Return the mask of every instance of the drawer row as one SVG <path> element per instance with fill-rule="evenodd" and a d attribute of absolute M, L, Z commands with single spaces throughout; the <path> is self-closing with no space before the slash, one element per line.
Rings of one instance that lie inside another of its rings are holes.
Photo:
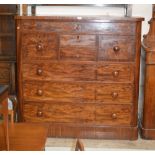
<path fill-rule="evenodd" d="M 63 62 L 59 61 L 53 62 L 44 62 L 38 61 L 40 62 L 34 62 L 22 64 L 22 76 L 24 81 L 28 80 L 49 81 L 53 80 L 56 81 L 93 81 L 114 82 L 124 82 L 122 83 L 128 82 L 132 83 L 134 80 L 134 64 L 132 63 L 104 63 L 82 62 L 84 63 L 78 62 Z"/>
<path fill-rule="evenodd" d="M 47 20 L 40 20 L 36 19 L 38 20 L 23 20 L 21 23 L 21 27 L 22 31 L 30 31 L 34 32 L 35 31 L 40 32 L 44 31 L 49 32 L 54 32 L 62 34 L 69 33 L 78 33 L 87 34 L 91 32 L 93 34 L 102 34 L 107 35 L 105 34 L 126 35 L 132 35 L 136 33 L 136 23 L 134 22 L 115 22 L 115 23 L 107 21 L 107 22 L 85 22 L 69 22 L 61 21 L 60 23 L 60 18 L 58 22 Z"/>
<path fill-rule="evenodd" d="M 114 83 L 116 84 L 111 83 L 105 84 L 107 83 L 99 83 L 93 82 L 95 83 L 85 82 L 40 82 L 36 81 L 30 82 L 31 81 L 27 81 L 23 83 L 23 97 L 24 101 L 41 101 L 43 102 L 48 101 L 55 102 L 53 101 L 66 102 L 70 102 L 75 103 L 73 102 L 84 103 L 88 102 L 91 103 L 95 103 L 93 102 L 100 103 L 104 103 L 123 104 L 130 104 L 133 102 L 134 98 L 134 88 L 133 84 L 124 84 Z"/>
<path fill-rule="evenodd" d="M 33 33 L 27 33 L 25 32 L 22 36 L 21 45 L 22 55 L 25 60 L 28 59 L 35 60 L 54 59 L 69 60 L 94 61 L 99 60 L 104 61 L 108 60 L 113 61 L 134 61 L 135 53 L 135 36 L 118 36 L 114 35 L 110 36 L 102 35 L 97 36 L 95 35 L 58 35 L 55 33 Z"/>
<path fill-rule="evenodd" d="M 68 123 L 80 123 L 98 125 L 115 125 L 113 126 L 119 125 L 123 125 L 130 126 L 131 122 L 131 106 L 129 105 L 96 105 L 89 103 L 82 104 L 68 103 L 43 103 L 29 102 L 25 104 L 24 103 L 23 113 L 24 119 L 25 121 L 36 122 L 47 122 Z"/>

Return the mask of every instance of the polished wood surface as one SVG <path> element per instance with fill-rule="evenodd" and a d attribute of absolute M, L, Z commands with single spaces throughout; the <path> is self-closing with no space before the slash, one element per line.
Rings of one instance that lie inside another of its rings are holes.
<path fill-rule="evenodd" d="M 142 44 L 144 51 L 143 55 L 146 56 L 143 58 L 143 62 L 145 65 L 145 69 L 143 69 L 143 74 L 145 78 L 144 83 L 144 97 L 143 110 L 143 114 L 141 118 L 141 136 L 146 139 L 155 139 L 155 76 L 154 78 L 155 72 L 155 4 L 153 4 L 152 17 L 150 21 L 149 20 L 150 28 L 148 34 L 144 36 L 144 38 Z"/>
<path fill-rule="evenodd" d="M 8 86 L 4 85 L 0 85 L 0 114 L 4 115 L 3 116 L 3 120 L 1 124 L 0 125 L 0 150 L 15 151 L 41 151 L 45 149 L 45 144 L 47 135 L 48 127 L 47 125 L 43 126 L 42 124 L 30 123 L 13 123 L 13 122 L 11 118 L 11 123 L 9 123 L 9 117 L 8 119 L 9 114 L 8 109 Z"/>
<path fill-rule="evenodd" d="M 12 151 L 44 151 L 45 147 L 47 132 L 47 127 L 44 126 L 39 124 L 29 123 L 15 123 L 13 124 L 9 124 L 9 150 Z M 4 142 L 2 141 L 0 141 L 0 150 L 4 150 Z M 1 138 L 2 140 L 4 135 L 1 134 L 2 132 L 2 126 L 0 126 L 0 138 Z"/>
<path fill-rule="evenodd" d="M 2 128 L 0 132 L 0 134 L 3 134 L 4 136 L 3 140 L 1 137 L 1 141 L 3 141 L 4 145 L 4 149 L 8 150 L 10 149 L 9 142 L 10 142 L 9 139 L 9 133 L 8 129 L 9 131 L 8 122 L 8 105 L 7 101 L 8 95 L 8 86 L 6 85 L 0 85 L 0 115 L 2 116 L 3 120 L 1 124 L 0 125 Z"/>
<path fill-rule="evenodd" d="M 16 43 L 15 26 L 15 22 L 14 17 L 17 13 L 17 5 L 11 4 L 0 4 L 0 44 L 0 84 L 5 84 L 9 85 L 9 94 L 14 95 L 16 94 L 16 70 L 15 72 L 16 64 Z"/>
<path fill-rule="evenodd" d="M 139 69 L 141 25 L 142 18 L 127 18 L 101 17 L 102 16 L 91 17 L 85 16 L 80 18 L 74 17 L 36 16 L 17 16 L 17 40 L 18 74 L 18 90 L 19 94 L 18 99 L 20 103 L 19 108 L 19 121 L 48 123 L 50 127 L 48 135 L 55 137 L 95 138 L 116 139 L 137 139 L 138 134 L 137 129 L 137 111 L 139 79 Z"/>

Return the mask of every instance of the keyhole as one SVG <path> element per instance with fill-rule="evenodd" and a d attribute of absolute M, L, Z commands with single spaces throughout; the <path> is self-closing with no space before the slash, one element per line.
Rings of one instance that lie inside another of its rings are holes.
<path fill-rule="evenodd" d="M 80 36 L 78 34 L 77 39 L 78 43 L 80 40 Z"/>

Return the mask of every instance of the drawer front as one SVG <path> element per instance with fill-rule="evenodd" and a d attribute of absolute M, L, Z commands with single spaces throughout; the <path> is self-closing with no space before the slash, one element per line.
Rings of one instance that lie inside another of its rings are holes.
<path fill-rule="evenodd" d="M 134 65 L 132 64 L 126 64 L 121 63 L 123 64 L 119 63 L 119 64 L 114 63 L 116 64 L 111 63 L 113 64 L 105 63 L 98 63 L 97 68 L 97 80 L 101 81 L 112 82 L 133 82 L 134 80 Z"/>
<path fill-rule="evenodd" d="M 129 126 L 131 122 L 131 107 L 127 105 L 99 105 L 97 106 L 96 107 L 96 124 L 99 125 L 125 125 Z"/>
<path fill-rule="evenodd" d="M 98 59 L 101 60 L 120 61 L 118 60 L 125 61 L 134 61 L 135 51 L 135 44 L 134 37 L 132 36 L 105 36 L 101 35 L 99 38 L 99 52 Z"/>
<path fill-rule="evenodd" d="M 61 35 L 60 38 L 60 57 L 61 59 L 65 59 L 84 60 L 96 60 L 97 49 L 96 42 L 96 36 L 94 35 Z"/>
<path fill-rule="evenodd" d="M 22 21 L 22 29 L 26 31 L 30 31 L 30 30 L 34 31 L 35 30 L 40 31 L 53 32 L 57 32 L 62 34 L 71 33 L 84 33 L 99 34 L 103 33 L 104 34 L 116 34 L 131 35 L 135 34 L 136 30 L 136 23 L 132 23 L 128 22 L 124 23 L 112 23 L 108 22 L 102 23 L 94 23 L 86 22 L 88 23 L 78 22 L 64 22 L 66 21 L 60 22 L 47 21 L 31 20 L 24 20 L 26 21 Z"/>
<path fill-rule="evenodd" d="M 40 101 L 38 100 L 44 101 L 48 100 L 53 101 L 72 102 L 81 102 L 94 101 L 95 97 L 95 95 L 94 86 L 89 84 L 81 83 L 75 83 L 67 82 L 69 83 L 57 82 L 25 82 L 24 87 L 24 91 L 23 89 L 24 95 L 24 100 L 29 100 L 36 101 L 34 100 Z"/>
<path fill-rule="evenodd" d="M 101 84 L 97 86 L 96 91 L 96 99 L 98 102 L 105 103 L 114 103 L 129 104 L 133 102 L 133 85 L 131 84 L 124 84 L 112 83 L 110 84 Z"/>
<path fill-rule="evenodd" d="M 67 123 L 93 123 L 95 119 L 95 113 L 94 115 L 95 106 L 91 104 L 84 104 L 66 103 L 32 103 L 31 101 L 31 104 L 24 104 L 24 119 L 25 121 L 38 122 L 53 122 L 62 123 L 60 122 Z"/>
<path fill-rule="evenodd" d="M 38 62 L 40 63 L 23 64 L 23 76 L 24 80 L 45 80 L 49 81 L 53 80 L 58 81 L 58 80 L 63 81 L 78 81 L 91 80 L 95 80 L 96 77 L 95 72 L 95 64 L 93 63 L 77 63 L 59 62 L 52 63 L 48 62 L 44 63 Z"/>
<path fill-rule="evenodd" d="M 58 42 L 57 35 L 53 33 L 24 33 L 22 36 L 22 56 L 24 60 L 27 59 L 35 60 L 44 59 L 55 59 L 57 58 L 57 54 Z"/>
<path fill-rule="evenodd" d="M 0 84 L 9 84 L 10 82 L 10 67 L 11 67 L 9 63 L 0 63 Z"/>

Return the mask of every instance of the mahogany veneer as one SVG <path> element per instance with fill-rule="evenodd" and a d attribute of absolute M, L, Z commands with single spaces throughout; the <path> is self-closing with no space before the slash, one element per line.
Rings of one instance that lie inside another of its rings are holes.
<path fill-rule="evenodd" d="M 147 35 L 144 36 L 144 39 L 142 43 L 142 46 L 144 50 L 143 53 L 143 62 L 145 66 L 144 73 L 145 80 L 144 81 L 144 96 L 143 113 L 141 119 L 141 134 L 143 138 L 148 139 L 155 139 L 155 75 L 154 77 L 155 73 L 155 4 L 153 4 L 152 18 L 151 19 L 149 22 L 150 26 L 150 29 Z"/>
<path fill-rule="evenodd" d="M 18 99 L 20 104 L 19 112 L 20 120 L 28 122 L 40 122 L 50 124 L 49 136 L 58 137 L 94 138 L 117 139 L 137 139 L 137 109 L 139 78 L 139 67 L 141 28 L 141 24 L 142 18 L 134 18 L 124 17 L 120 18 L 108 17 L 84 17 L 80 18 L 76 17 L 30 16 L 17 16 L 17 45 L 18 67 L 18 90 L 19 94 Z"/>

